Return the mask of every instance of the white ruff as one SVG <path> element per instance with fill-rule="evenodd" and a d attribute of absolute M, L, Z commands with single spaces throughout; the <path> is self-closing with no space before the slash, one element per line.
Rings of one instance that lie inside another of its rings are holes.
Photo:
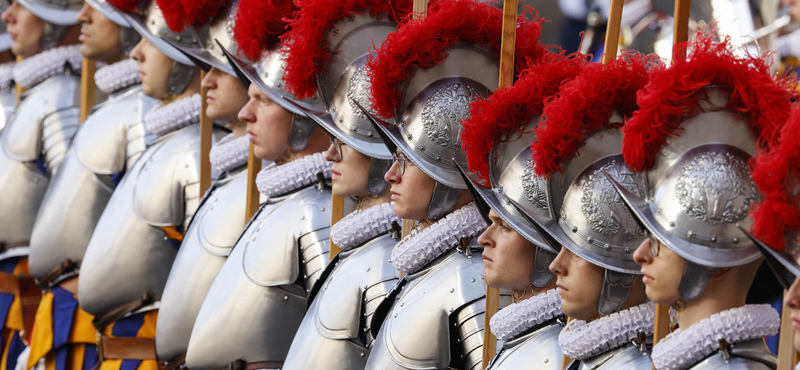
<path fill-rule="evenodd" d="M 358 210 L 349 214 L 331 227 L 330 235 L 332 241 L 344 251 L 349 250 L 362 244 L 367 241 L 391 230 L 393 221 L 401 225 L 401 219 L 394 214 L 393 203 L 383 203 L 379 205 L 371 207 L 365 210 Z"/>
<path fill-rule="evenodd" d="M 145 127 L 151 132 L 160 137 L 174 131 L 194 123 L 198 123 L 200 119 L 201 99 L 198 93 L 193 95 L 173 102 L 165 105 L 160 103 L 145 114 Z"/>
<path fill-rule="evenodd" d="M 393 266 L 399 271 L 410 274 L 415 272 L 428 263 L 459 244 L 462 237 L 472 237 L 484 229 L 487 225 L 473 201 L 467 205 L 451 213 L 422 231 L 415 229 L 408 235 L 393 249 L 391 258 Z"/>
<path fill-rule="evenodd" d="M 322 173 L 325 179 L 330 179 L 332 162 L 328 162 L 324 157 L 324 153 L 316 153 L 281 165 L 271 164 L 260 171 L 257 176 L 256 183 L 259 191 L 269 197 L 287 193 L 317 181 L 317 174 Z"/>
<path fill-rule="evenodd" d="M 650 337 L 654 331 L 655 304 L 651 301 L 647 303 L 603 317 L 588 323 L 582 320 L 573 320 L 560 332 L 559 341 L 564 355 L 574 359 L 583 360 L 606 352 L 628 343 L 637 338 L 637 334 L 640 330 Z"/>
<path fill-rule="evenodd" d="M 108 94 L 141 82 L 139 77 L 138 64 L 134 59 L 127 59 L 122 61 L 105 66 L 97 70 L 94 77 L 97 88 Z"/>
<path fill-rule="evenodd" d="M 506 341 L 510 341 L 522 333 L 532 328 L 556 317 L 562 314 L 561 309 L 561 297 L 555 288 L 543 293 L 529 298 L 521 302 L 512 304 L 502 309 L 491 318 L 490 325 L 491 331 L 499 340 Z"/>
<path fill-rule="evenodd" d="M 80 51 L 80 45 L 70 45 L 47 50 L 29 58 L 22 60 L 14 69 L 13 74 L 15 82 L 25 88 L 31 88 L 43 81 L 51 77 L 64 72 L 67 64 L 68 63 L 73 71 L 79 72 L 81 69 L 83 57 Z"/>
<path fill-rule="evenodd" d="M 12 84 L 13 78 L 13 73 L 14 67 L 16 63 L 12 61 L 13 62 L 8 62 L 0 65 L 0 90 L 10 90 Z"/>
<path fill-rule="evenodd" d="M 760 305 L 748 305 L 727 310 L 713 315 L 691 326 L 685 330 L 677 330 L 669 334 L 653 348 L 652 356 L 653 364 L 660 370 L 676 370 L 685 369 L 693 365 L 719 348 L 719 339 L 723 338 L 730 344 L 752 339 L 775 335 L 779 332 L 780 322 L 780 317 L 777 311 L 767 304 Z"/>
<path fill-rule="evenodd" d="M 250 144 L 249 135 L 244 135 L 238 138 L 233 138 L 234 134 L 230 133 L 218 141 L 212 148 L 209 155 L 211 164 L 220 171 L 223 172 L 237 168 L 246 164 L 248 159 L 249 149 Z"/>

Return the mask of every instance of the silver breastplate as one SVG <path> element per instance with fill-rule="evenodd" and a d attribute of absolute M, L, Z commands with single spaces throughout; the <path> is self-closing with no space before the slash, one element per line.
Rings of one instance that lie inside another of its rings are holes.
<path fill-rule="evenodd" d="M 0 198 L 0 243 L 11 244 L 28 243 L 36 215 L 47 187 L 49 176 L 61 162 L 79 123 L 80 78 L 58 75 L 41 83 L 26 93 L 25 100 L 21 103 L 0 135 L 0 194 L 4 194 Z"/>
<path fill-rule="evenodd" d="M 342 253 L 348 255 L 341 260 L 341 255 L 333 260 L 338 261 L 337 265 L 327 267 L 332 270 L 325 281 L 320 281 L 319 289 L 295 336 L 283 367 L 284 370 L 320 369 L 363 369 L 366 363 L 368 351 L 364 344 L 372 341 L 369 324 L 377 306 L 399 278 L 399 273 L 390 262 L 392 249 L 398 241 L 387 234 L 372 240 L 360 248 Z"/>
<path fill-rule="evenodd" d="M 709 357 L 690 367 L 689 370 L 709 370 L 713 369 L 732 370 L 765 370 L 777 368 L 777 357 L 771 353 L 763 340 L 759 338 L 732 344 L 731 358 L 725 359 L 721 352 L 716 352 Z"/>
<path fill-rule="evenodd" d="M 0 112 L 0 133 L 2 130 L 15 110 L 17 106 L 16 101 L 16 94 L 13 88 L 10 90 L 0 91 L 0 109 L 2 109 L 2 112 Z"/>
<path fill-rule="evenodd" d="M 196 213 L 188 229 L 171 269 L 163 293 L 156 329 L 156 349 L 160 359 L 170 361 L 186 353 L 192 329 L 200 307 L 213 281 L 245 227 L 245 214 L 247 179 L 246 169 L 241 169 L 216 182 Z"/>
<path fill-rule="evenodd" d="M 52 178 L 39 210 L 31 236 L 30 267 L 32 275 L 39 279 L 68 259 L 80 265 L 93 231 L 115 187 L 115 176 L 120 176 L 133 164 L 129 159 L 138 158 L 145 149 L 144 135 L 129 140 L 131 132 L 144 133 L 143 121 L 144 115 L 157 102 L 141 93 L 141 88 L 137 86 L 102 104 L 90 115 L 81 127 L 57 172 Z"/>
<path fill-rule="evenodd" d="M 577 369 L 581 370 L 652 370 L 652 364 L 649 355 L 644 355 L 637 347 L 632 344 L 627 344 L 626 346 L 622 346 L 607 352 L 588 359 L 581 361 Z"/>
<path fill-rule="evenodd" d="M 561 331 L 562 326 L 555 322 L 519 338 L 510 341 L 503 344 L 501 351 L 491 362 L 486 370 L 514 370 L 518 369 L 523 370 L 527 369 L 534 370 L 562 370 L 563 353 L 558 342 L 558 337 Z"/>
<path fill-rule="evenodd" d="M 114 192 L 101 216 L 89 243 L 83 260 L 79 285 L 79 301 L 82 308 L 93 315 L 103 315 L 116 308 L 136 301 L 147 295 L 153 300 L 159 301 L 171 266 L 177 251 L 161 227 L 181 227 L 185 225 L 185 220 L 192 215 L 199 202 L 198 188 L 199 174 L 199 125 L 191 125 L 163 137 L 145 151 Z M 215 136 L 221 136 L 221 132 L 215 130 Z"/>
<path fill-rule="evenodd" d="M 291 194 L 270 209 L 262 208 L 244 232 L 220 270 L 203 302 L 193 328 L 186 355 L 186 366 L 193 370 L 212 370 L 240 359 L 249 362 L 284 361 L 293 337 L 299 326 L 306 308 L 306 295 L 327 264 L 328 258 L 331 195 L 330 190 L 309 186 Z"/>
<path fill-rule="evenodd" d="M 480 369 L 482 356 L 486 285 L 482 277 L 484 266 L 477 253 L 470 258 L 452 249 L 428 267 L 413 274 L 406 275 L 404 285 L 383 322 L 372 346 L 366 369 L 442 369 L 454 362 L 462 364 L 458 368 L 469 369 Z M 451 353 L 460 353 L 461 359 L 451 359 Z M 477 247 L 473 238 L 471 246 Z"/>

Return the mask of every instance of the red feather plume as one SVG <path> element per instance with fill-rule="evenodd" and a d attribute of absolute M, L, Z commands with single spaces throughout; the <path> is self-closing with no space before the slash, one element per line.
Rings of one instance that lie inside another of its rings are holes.
<path fill-rule="evenodd" d="M 109 3 L 121 11 L 132 13 L 138 12 L 138 5 L 141 0 L 108 0 Z"/>
<path fill-rule="evenodd" d="M 228 9 L 228 5 L 232 2 L 229 0 L 180 0 L 185 11 L 186 17 L 186 23 L 199 27 L 210 23 L 219 17 L 221 12 Z"/>
<path fill-rule="evenodd" d="M 326 31 L 332 27 L 333 23 L 347 16 L 368 13 L 373 16 L 384 13 L 393 21 L 398 22 L 411 13 L 413 2 L 409 0 L 299 0 L 300 11 L 291 24 L 292 30 L 282 37 L 285 46 L 291 51 L 286 59 L 287 65 L 284 77 L 288 91 L 292 92 L 297 98 L 308 98 L 314 96 L 317 91 L 316 78 L 321 71 L 322 64 L 333 57 L 326 42 L 325 35 Z"/>
<path fill-rule="evenodd" d="M 800 230 L 800 194 L 791 194 L 800 188 L 800 135 L 800 106 L 795 105 L 792 109 L 791 117 L 786 125 L 781 129 L 779 143 L 771 147 L 768 152 L 762 152 L 757 156 L 752 173 L 752 178 L 763 195 L 762 202 L 753 205 L 753 222 L 751 229 L 753 234 L 768 245 L 778 250 L 785 250 L 785 232 Z"/>
<path fill-rule="evenodd" d="M 234 28 L 234 39 L 243 55 L 250 60 L 256 61 L 260 59 L 263 51 L 273 49 L 280 44 L 280 36 L 288 31 L 288 25 L 295 12 L 300 9 L 290 0 L 241 0 L 239 3 Z"/>
<path fill-rule="evenodd" d="M 751 116 L 751 125 L 759 130 L 761 144 L 767 144 L 776 138 L 778 129 L 787 119 L 790 111 L 790 100 L 799 95 L 792 91 L 797 84 L 788 78 L 773 79 L 770 70 L 769 54 L 762 57 L 739 55 L 747 53 L 731 47 L 729 37 L 717 42 L 712 37 L 699 34 L 695 40 L 677 45 L 673 50 L 673 61 L 672 66 L 652 71 L 649 82 L 638 95 L 638 104 L 640 108 L 626 124 L 624 128 L 623 152 L 625 161 L 633 170 L 639 172 L 651 169 L 655 157 L 670 135 L 680 135 L 682 119 L 698 109 L 696 93 L 707 85 L 716 84 L 729 86 L 732 90 L 727 108 Z M 688 53 L 686 59 L 679 56 L 684 52 Z"/>
<path fill-rule="evenodd" d="M 536 165 L 533 169 L 538 176 L 547 176 L 562 169 L 561 164 L 569 161 L 584 144 L 587 137 L 603 127 L 620 128 L 622 124 L 609 122 L 614 110 L 620 109 L 625 117 L 636 111 L 636 94 L 648 82 L 648 70 L 657 61 L 657 57 L 645 57 L 638 53 L 626 53 L 607 64 L 592 64 L 585 67 L 577 77 L 562 86 L 556 98 L 545 107 L 543 114 L 545 118 L 536 132 L 536 142 L 532 143 L 533 160 Z"/>
<path fill-rule="evenodd" d="M 155 0 L 163 14 L 167 25 L 173 32 L 182 32 L 185 28 L 187 24 L 187 19 L 185 10 L 181 1 L 171 0 Z"/>
<path fill-rule="evenodd" d="M 488 46 L 496 50 L 500 49 L 502 29 L 502 10 L 491 5 L 473 0 L 443 0 L 432 4 L 423 20 L 405 20 L 398 32 L 390 33 L 376 52 L 371 54 L 368 60 L 367 69 L 371 82 L 371 92 L 373 107 L 378 115 L 384 117 L 392 117 L 401 93 L 398 89 L 398 84 L 413 78 L 412 72 L 416 67 L 429 68 L 446 60 L 447 56 L 445 49 L 460 41 L 477 45 Z M 535 12 L 527 6 L 524 14 L 518 17 L 515 56 L 515 66 L 525 66 L 528 59 L 539 61 L 546 51 L 538 41 L 541 31 L 541 19 L 534 14 L 532 20 L 528 20 L 527 16 Z"/>
<path fill-rule="evenodd" d="M 585 55 L 575 54 L 569 56 L 547 52 L 540 62 L 521 72 L 518 80 L 512 86 L 496 90 L 488 99 L 471 103 L 470 118 L 463 121 L 462 146 L 467 153 L 469 170 L 489 184 L 488 171 L 490 150 L 514 132 L 524 133 L 526 128 L 531 129 L 535 127 L 527 127 L 531 120 L 542 114 L 546 101 L 557 92 L 563 82 L 575 77 L 588 61 Z"/>

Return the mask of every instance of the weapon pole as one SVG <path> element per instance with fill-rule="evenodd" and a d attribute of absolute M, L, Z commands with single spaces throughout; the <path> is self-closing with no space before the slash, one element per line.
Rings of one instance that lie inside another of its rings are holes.
<path fill-rule="evenodd" d="M 211 182 L 211 174 L 210 151 L 212 146 L 213 136 L 213 122 L 208 116 L 206 112 L 208 106 L 206 101 L 208 89 L 202 86 L 201 91 L 201 105 L 200 128 L 201 137 L 200 142 L 200 196 L 203 196 L 210 186 Z M 201 71 L 201 80 L 205 78 L 206 73 Z"/>
<path fill-rule="evenodd" d="M 96 70 L 96 61 L 85 58 L 83 58 L 81 76 L 81 92 L 80 115 L 80 122 L 83 123 L 87 118 L 96 102 L 95 101 L 95 94 L 96 86 L 94 78 Z"/>

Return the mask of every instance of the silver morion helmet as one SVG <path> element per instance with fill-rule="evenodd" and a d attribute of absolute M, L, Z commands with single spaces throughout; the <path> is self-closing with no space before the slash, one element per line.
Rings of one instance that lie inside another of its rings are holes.
<path fill-rule="evenodd" d="M 45 21 L 44 31 L 40 37 L 39 44 L 44 51 L 56 47 L 66 34 L 69 27 L 78 24 L 77 15 L 83 6 L 83 0 L 16 0 L 18 4 L 28 10 L 36 16 Z"/>

